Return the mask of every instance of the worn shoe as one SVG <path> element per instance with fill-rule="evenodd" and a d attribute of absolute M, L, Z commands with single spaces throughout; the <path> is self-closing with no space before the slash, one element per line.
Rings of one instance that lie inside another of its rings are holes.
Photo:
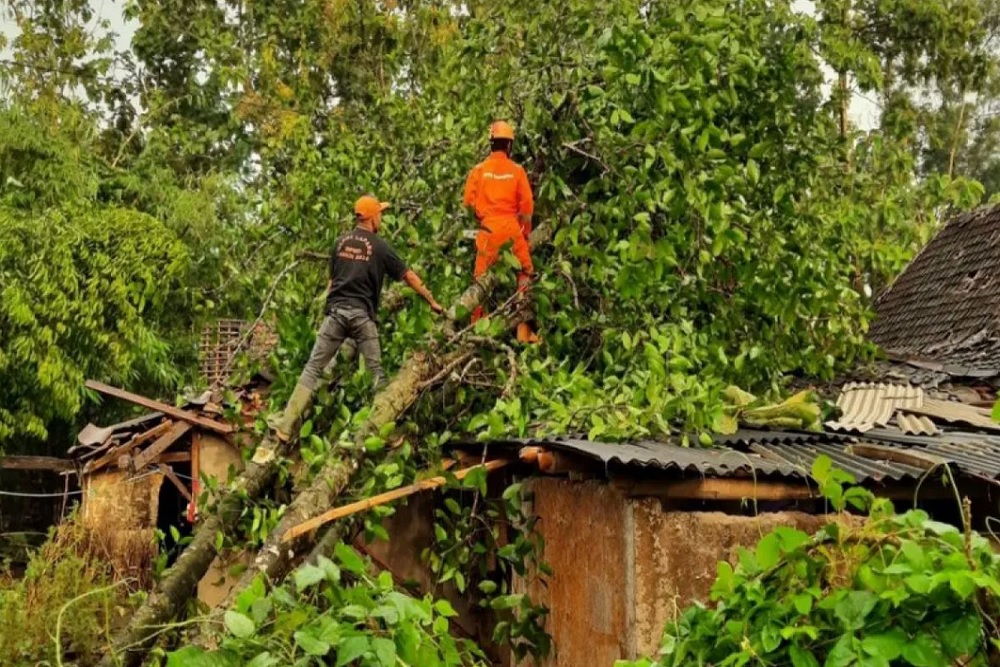
<path fill-rule="evenodd" d="M 285 408 L 282 412 L 270 415 L 267 419 L 268 426 L 275 432 L 279 440 L 286 443 L 291 437 L 294 429 L 299 420 L 308 408 L 314 391 L 301 384 L 297 384 Z"/>

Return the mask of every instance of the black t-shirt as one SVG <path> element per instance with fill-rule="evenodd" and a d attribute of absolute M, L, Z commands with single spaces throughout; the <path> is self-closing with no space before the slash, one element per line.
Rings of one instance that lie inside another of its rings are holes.
<path fill-rule="evenodd" d="M 380 293 L 386 273 L 394 280 L 400 281 L 409 268 L 389 244 L 375 233 L 359 227 L 339 237 L 335 243 L 331 260 L 330 273 L 332 288 L 326 300 L 326 311 L 330 312 L 334 307 L 356 307 L 365 309 L 374 322 L 379 306 Z"/>

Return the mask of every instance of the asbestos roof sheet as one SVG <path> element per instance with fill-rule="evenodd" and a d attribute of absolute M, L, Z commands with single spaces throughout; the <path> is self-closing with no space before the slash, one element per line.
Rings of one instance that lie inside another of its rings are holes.
<path fill-rule="evenodd" d="M 1000 372 L 1000 231 L 1000 206 L 991 206 L 958 216 L 949 221 L 911 262 L 893 284 L 878 297 L 875 304 L 876 316 L 870 332 L 872 340 L 889 353 L 900 358 L 938 362 L 951 374 L 969 376 L 991 376 Z"/>
<path fill-rule="evenodd" d="M 925 401 L 923 389 L 916 386 L 901 384 L 850 383 L 844 386 L 837 400 L 837 405 L 843 413 L 839 419 L 827 423 L 827 427 L 836 431 L 863 433 L 877 426 L 886 426 L 898 409 L 906 407 L 920 407 Z"/>
<path fill-rule="evenodd" d="M 897 426 L 904 434 L 921 435 L 935 435 L 941 432 L 929 417 L 921 415 L 909 414 L 903 411 L 898 411 L 895 415 L 894 420 Z"/>
<path fill-rule="evenodd" d="M 921 406 L 901 408 L 903 412 L 925 416 L 935 420 L 939 420 L 951 424 L 959 424 L 996 432 L 1000 432 L 1000 425 L 993 420 L 988 410 L 956 402 L 933 399 L 927 399 Z"/>

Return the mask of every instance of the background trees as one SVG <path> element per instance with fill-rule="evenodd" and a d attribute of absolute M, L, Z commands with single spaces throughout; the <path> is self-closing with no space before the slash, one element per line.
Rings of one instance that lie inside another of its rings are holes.
<path fill-rule="evenodd" d="M 529 429 L 582 430 L 603 438 L 714 427 L 723 416 L 718 393 L 730 382 L 766 392 L 793 374 L 823 379 L 868 353 L 863 341 L 870 297 L 899 270 L 950 207 L 969 207 L 989 193 L 966 175 L 993 182 L 996 8 L 987 0 L 873 2 L 824 0 L 805 7 L 778 1 L 598 2 L 350 2 L 303 0 L 295 2 L 135 0 L 122 8 L 136 27 L 130 52 L 116 53 L 88 3 L 15 0 L 6 11 L 21 29 L 1 70 L 11 99 L 0 112 L 0 218 L 15 236 L 54 225 L 50 241 L 35 236 L 5 260 L 6 284 L 28 296 L 3 300 L 6 380 L 4 445 L 17 433 L 43 434 L 46 422 L 71 418 L 82 405 L 81 379 L 90 374 L 166 392 L 193 376 L 192 334 L 205 317 L 256 315 L 275 278 L 304 249 L 322 251 L 350 221 L 349 202 L 369 189 L 396 203 L 386 231 L 439 294 L 454 297 L 467 283 L 473 250 L 462 234 L 473 225 L 459 209 L 461 179 L 485 149 L 484 129 L 492 117 L 510 118 L 518 128 L 517 157 L 526 164 L 538 194 L 540 217 L 556 228 L 535 293 L 546 344 L 520 353 L 517 395 L 498 401 L 485 384 L 503 382 L 508 360 L 481 359 L 484 382 L 456 387 L 452 410 L 418 416 L 420 429 L 524 433 Z M 322 268 L 301 262 L 279 282 L 271 306 L 285 339 L 276 356 L 295 370 L 309 346 Z M 385 320 L 386 357 L 391 367 L 432 323 L 428 313 L 416 304 Z M 867 132 L 852 126 L 846 104 L 853 90 L 874 99 L 882 108 L 880 125 Z M 82 258 L 71 250 L 81 238 L 98 249 Z M 62 317 L 75 327 L 54 336 Z"/>

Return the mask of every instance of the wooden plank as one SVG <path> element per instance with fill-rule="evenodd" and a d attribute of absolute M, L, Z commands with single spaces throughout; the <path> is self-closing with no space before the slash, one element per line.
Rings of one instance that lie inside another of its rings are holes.
<path fill-rule="evenodd" d="M 947 459 L 915 450 L 903 450 L 896 448 L 864 443 L 848 445 L 846 452 L 850 454 L 869 459 L 899 463 L 924 470 L 929 470 L 948 463 Z"/>
<path fill-rule="evenodd" d="M 191 452 L 181 451 L 177 452 L 168 452 L 159 456 L 156 460 L 156 463 L 164 463 L 168 464 L 179 463 L 185 463 L 193 461 Z"/>
<path fill-rule="evenodd" d="M 173 406 L 95 381 L 87 380 L 86 387 L 103 394 L 124 400 L 148 409 L 158 411 L 182 421 L 213 431 L 222 435 L 228 435 L 235 430 L 232 425 L 219 422 Z"/>
<path fill-rule="evenodd" d="M 186 517 L 189 524 L 194 524 L 197 517 L 197 507 L 198 499 L 201 495 L 200 470 L 201 433 L 197 431 L 192 435 L 191 456 L 191 471 L 193 499 L 188 503 Z"/>
<path fill-rule="evenodd" d="M 423 491 L 439 487 L 447 483 L 448 479 L 442 476 L 437 476 L 359 501 L 330 510 L 311 519 L 301 523 L 289 529 L 282 538 L 282 542 L 288 542 L 325 524 L 393 501 Z M 454 473 L 454 478 L 460 480 L 476 470 L 483 469 L 489 472 L 508 466 L 512 462 L 505 459 L 495 459 L 482 464 L 460 470 Z"/>
<path fill-rule="evenodd" d="M 55 457 L 39 456 L 2 456 L 0 459 L 0 469 L 49 471 L 60 472 L 71 471 L 75 469 L 73 460 Z"/>
<path fill-rule="evenodd" d="M 132 466 L 135 471 L 141 470 L 152 463 L 171 446 L 193 428 L 191 424 L 182 421 L 174 423 L 172 428 L 158 439 L 148 448 L 133 457 Z"/>
<path fill-rule="evenodd" d="M 172 482 L 189 503 L 194 502 L 191 493 L 176 475 L 172 469 L 167 464 L 160 463 L 158 466 L 160 470 L 168 480 Z"/>
<path fill-rule="evenodd" d="M 115 461 L 121 466 L 123 457 L 127 456 L 134 448 L 161 436 L 171 428 L 175 422 L 167 420 L 145 432 L 138 434 L 124 444 L 111 448 L 100 457 L 88 462 L 84 468 L 84 473 L 92 473 Z"/>
<path fill-rule="evenodd" d="M 815 500 L 821 499 L 818 489 L 813 485 L 746 479 L 719 478 L 678 480 L 630 480 L 626 478 L 614 478 L 611 485 L 630 496 L 653 497 L 668 499 L 717 501 L 740 501 L 745 499 L 763 501 Z M 916 485 L 901 485 L 885 486 L 869 489 L 877 496 L 893 499 L 912 499 L 916 489 Z M 951 489 L 942 487 L 934 488 L 930 485 L 924 485 L 919 494 L 922 499 L 948 497 L 952 494 Z"/>

